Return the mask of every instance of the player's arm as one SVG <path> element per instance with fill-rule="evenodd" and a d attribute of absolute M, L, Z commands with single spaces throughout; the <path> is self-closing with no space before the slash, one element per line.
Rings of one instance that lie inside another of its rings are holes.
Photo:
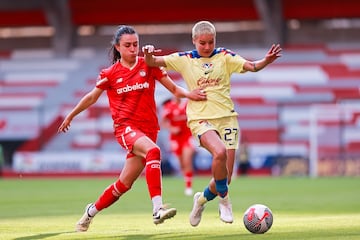
<path fill-rule="evenodd" d="M 166 67 L 166 64 L 163 56 L 155 56 L 154 54 L 155 52 L 159 52 L 162 50 L 157 49 L 152 45 L 144 45 L 146 46 L 142 47 L 142 50 L 144 54 L 145 61 L 148 66 L 155 67 Z"/>
<path fill-rule="evenodd" d="M 177 85 L 167 74 L 160 79 L 160 83 L 172 93 L 175 97 L 180 98 L 187 98 L 191 100 L 198 101 L 206 100 L 206 93 L 205 91 L 201 89 L 197 89 L 190 91 L 190 92 L 182 87 Z"/>
<path fill-rule="evenodd" d="M 246 61 L 244 64 L 243 69 L 246 71 L 256 72 L 264 68 L 269 64 L 273 62 L 278 58 L 281 57 L 281 53 L 282 49 L 279 44 L 275 45 L 276 44 L 273 44 L 263 59 L 255 61 Z"/>
<path fill-rule="evenodd" d="M 83 111 L 95 103 L 98 99 L 102 93 L 103 91 L 102 89 L 95 87 L 94 88 L 94 89 L 86 94 L 65 118 L 61 124 L 58 129 L 58 132 L 66 132 L 69 130 L 71 122 L 75 116 L 76 116 Z"/>

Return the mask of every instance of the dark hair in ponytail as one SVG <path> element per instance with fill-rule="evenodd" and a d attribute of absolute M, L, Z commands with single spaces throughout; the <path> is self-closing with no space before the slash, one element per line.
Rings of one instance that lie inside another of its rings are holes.
<path fill-rule="evenodd" d="M 120 53 L 116 50 L 115 45 L 118 44 L 123 34 L 137 34 L 133 27 L 125 25 L 120 25 L 116 31 L 111 42 L 111 46 L 109 50 L 109 53 L 111 61 L 113 64 L 117 62 L 121 57 Z"/>

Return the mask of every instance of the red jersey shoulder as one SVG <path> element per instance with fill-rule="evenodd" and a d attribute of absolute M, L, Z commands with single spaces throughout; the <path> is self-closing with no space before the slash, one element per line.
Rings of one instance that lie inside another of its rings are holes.
<path fill-rule="evenodd" d="M 101 70 L 99 75 L 99 79 L 103 79 L 106 78 L 111 79 L 115 72 L 116 73 L 117 71 L 121 71 L 122 66 L 120 62 L 119 61 L 115 63 L 108 67 Z"/>
<path fill-rule="evenodd" d="M 97 86 L 103 85 L 111 79 L 111 76 L 114 71 L 115 68 L 119 67 L 120 64 L 117 62 L 106 68 L 101 69 L 101 70 L 97 78 L 96 85 Z"/>

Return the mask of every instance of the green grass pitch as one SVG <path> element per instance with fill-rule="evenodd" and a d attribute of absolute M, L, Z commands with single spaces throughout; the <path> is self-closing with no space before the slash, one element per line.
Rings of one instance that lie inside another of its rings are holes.
<path fill-rule="evenodd" d="M 192 197 L 186 197 L 183 193 L 183 182 L 181 177 L 163 177 L 163 183 L 164 189 L 163 194 L 164 202 L 178 209 L 177 215 L 163 224 L 157 225 L 152 224 L 152 208 L 144 178 L 140 178 L 134 185 L 132 189 L 115 204 L 97 215 L 90 226 L 88 232 L 78 233 L 74 231 L 75 224 L 82 214 L 86 204 L 95 200 L 104 189 L 117 178 L 62 178 L 31 179 L 27 178 L 11 179 L 0 179 L 0 239 L 15 239 L 19 240 L 36 239 L 122 239 L 126 240 L 145 239 L 256 239 L 276 240 L 309 239 L 315 240 L 360 239 L 360 178 L 356 177 L 342 178 L 321 178 L 315 179 L 299 177 L 243 177 L 235 178 L 230 186 L 230 195 L 233 206 L 234 224 L 225 224 L 219 220 L 216 199 L 208 203 L 204 212 L 202 221 L 198 227 L 191 227 L 188 221 L 188 216 L 192 207 Z M 274 221 L 272 228 L 267 233 L 260 235 L 252 234 L 246 230 L 242 222 L 243 212 L 253 203 L 261 203 L 267 205 L 273 211 Z M 194 177 L 194 187 L 196 191 L 202 191 L 210 177 Z"/>

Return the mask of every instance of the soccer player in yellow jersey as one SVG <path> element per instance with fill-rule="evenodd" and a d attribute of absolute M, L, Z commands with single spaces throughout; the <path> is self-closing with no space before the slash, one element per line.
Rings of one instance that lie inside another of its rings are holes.
<path fill-rule="evenodd" d="M 239 129 L 237 117 L 233 102 L 230 96 L 230 78 L 233 73 L 243 73 L 247 71 L 256 72 L 262 69 L 280 57 L 282 49 L 279 44 L 273 44 L 263 59 L 255 61 L 250 61 L 245 59 L 239 55 L 226 48 L 215 48 L 216 38 L 216 31 L 214 26 L 211 22 L 205 21 L 200 21 L 195 24 L 192 30 L 192 40 L 196 49 L 191 51 L 173 53 L 165 56 L 156 56 L 153 54 L 157 51 L 153 45 L 147 45 L 143 47 L 146 63 L 150 66 L 164 66 L 169 70 L 173 70 L 180 73 L 184 79 L 189 90 L 200 88 L 207 93 L 207 101 L 196 102 L 192 101 L 188 101 L 187 111 L 188 123 L 193 135 L 199 142 L 199 144 L 210 152 L 213 158 L 212 165 L 212 178 L 208 186 L 201 192 L 195 193 L 193 208 L 190 214 L 190 224 L 195 227 L 200 223 L 202 213 L 205 207 L 205 203 L 212 200 L 219 195 L 219 209 L 220 219 L 226 223 L 233 223 L 232 208 L 228 192 L 228 185 L 230 185 L 235 157 L 235 152 L 239 144 Z"/>

